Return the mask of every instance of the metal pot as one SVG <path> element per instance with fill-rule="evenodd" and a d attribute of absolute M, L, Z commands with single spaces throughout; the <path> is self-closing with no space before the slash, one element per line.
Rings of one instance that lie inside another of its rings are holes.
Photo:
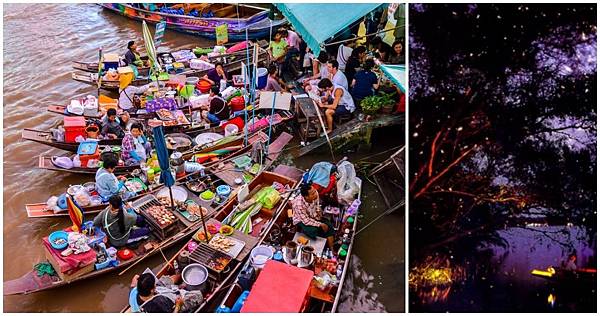
<path fill-rule="evenodd" d="M 303 246 L 301 250 L 300 258 L 300 262 L 304 265 L 308 265 L 310 262 L 312 258 L 314 252 L 314 248 L 310 246 Z"/>
<path fill-rule="evenodd" d="M 288 241 L 285 245 L 286 251 L 286 256 L 288 260 L 288 261 L 292 262 L 293 261 L 297 258 L 298 250 L 298 246 L 296 242 L 292 241 Z"/>
<path fill-rule="evenodd" d="M 182 279 L 186 286 L 185 289 L 189 291 L 198 290 L 204 293 L 208 288 L 208 284 L 207 280 L 209 274 L 207 268 L 200 264 L 195 263 L 191 263 L 186 266 L 183 270 L 181 275 Z"/>

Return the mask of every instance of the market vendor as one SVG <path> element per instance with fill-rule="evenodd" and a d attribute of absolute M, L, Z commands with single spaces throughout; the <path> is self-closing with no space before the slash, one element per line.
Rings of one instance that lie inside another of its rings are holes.
<path fill-rule="evenodd" d="M 274 92 L 288 91 L 285 82 L 281 79 L 280 78 L 279 79 L 277 66 L 273 65 L 271 65 L 268 69 L 268 75 L 267 82 L 266 86 L 264 90 L 267 91 L 276 91 Z"/>
<path fill-rule="evenodd" d="M 225 99 L 223 99 L 219 91 L 219 88 L 214 85 L 211 89 L 209 96 L 209 106 L 203 106 L 202 117 L 207 121 L 211 123 L 218 123 L 223 120 L 227 120 L 231 115 L 231 110 Z"/>
<path fill-rule="evenodd" d="M 322 212 L 319 201 L 319 194 L 315 188 L 313 187 L 311 182 L 301 184 L 300 191 L 301 194 L 292 200 L 293 220 L 294 225 L 297 225 L 302 232 L 311 238 L 321 237 L 327 239 L 327 243 L 331 250 L 333 247 L 333 243 L 334 229 L 332 224 L 326 219 L 322 217 Z"/>
<path fill-rule="evenodd" d="M 339 85 L 334 85 L 331 80 L 326 78 L 319 81 L 318 87 L 321 91 L 325 91 L 333 97 L 333 102 L 329 103 L 318 102 L 319 107 L 324 108 L 327 122 L 327 134 L 333 131 L 333 117 L 352 113 L 355 109 L 355 105 L 352 97 L 348 91 L 343 87 Z"/>
<path fill-rule="evenodd" d="M 156 277 L 151 273 L 147 272 L 140 275 L 135 275 L 132 280 L 131 285 L 131 290 L 129 296 L 129 303 L 132 312 L 159 313 L 191 313 L 197 310 L 204 300 L 202 293 L 198 290 L 186 291 L 179 290 L 176 284 L 181 282 L 181 275 L 163 276 L 157 282 Z"/>
<path fill-rule="evenodd" d="M 121 247 L 144 238 L 150 234 L 150 231 L 145 222 L 142 216 L 139 216 L 134 213 L 126 212 L 121 197 L 117 195 L 112 195 L 109 200 L 109 206 L 98 214 L 94 219 L 93 223 L 95 227 L 101 228 L 107 235 L 109 244 L 115 247 Z"/>
<path fill-rule="evenodd" d="M 95 188 L 103 201 L 108 201 L 111 196 L 118 195 L 122 195 L 126 199 L 135 196 L 135 193 L 127 191 L 123 183 L 126 179 L 125 177 L 121 176 L 117 178 L 114 173 L 119 161 L 117 154 L 111 152 L 107 153 L 103 153 L 101 157 L 103 165 L 96 173 L 95 178 Z"/>
<path fill-rule="evenodd" d="M 221 80 L 228 80 L 228 76 L 224 69 L 223 64 L 219 62 L 215 63 L 215 68 L 211 69 L 207 73 L 203 78 L 209 81 L 213 86 L 215 85 L 219 85 Z"/>
<path fill-rule="evenodd" d="M 136 122 L 131 125 L 131 130 L 125 134 L 122 143 L 122 158 L 127 166 L 135 165 L 139 165 L 141 161 L 146 161 L 147 158 L 152 148 L 150 144 L 144 135 L 143 126 L 140 122 Z"/>
<path fill-rule="evenodd" d="M 132 65 L 139 67 L 149 66 L 149 61 L 144 62 L 137 51 L 137 46 L 135 42 L 136 41 L 129 41 L 127 47 L 127 52 L 125 53 L 124 60 L 126 65 Z"/>
<path fill-rule="evenodd" d="M 110 139 L 114 139 L 123 138 L 125 135 L 124 131 L 120 124 L 120 120 L 117 117 L 117 112 L 115 108 L 110 108 L 107 112 L 102 118 L 102 127 L 101 134 L 105 137 Z"/>

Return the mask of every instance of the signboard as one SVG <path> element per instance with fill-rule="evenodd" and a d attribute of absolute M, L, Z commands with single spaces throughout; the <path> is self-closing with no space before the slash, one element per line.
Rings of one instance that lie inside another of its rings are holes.
<path fill-rule="evenodd" d="M 160 21 L 156 26 L 156 30 L 154 38 L 155 45 L 155 49 L 157 49 L 160 45 L 162 41 L 162 36 L 163 38 L 166 27 L 166 21 Z"/>
<path fill-rule="evenodd" d="M 221 45 L 228 42 L 228 25 L 225 23 L 220 25 L 215 28 L 216 32 L 216 37 L 217 45 Z"/>
<path fill-rule="evenodd" d="M 269 109 L 269 111 L 273 107 L 278 110 L 288 110 L 290 109 L 292 94 L 285 92 L 281 92 L 261 91 L 260 96 L 258 109 Z"/>

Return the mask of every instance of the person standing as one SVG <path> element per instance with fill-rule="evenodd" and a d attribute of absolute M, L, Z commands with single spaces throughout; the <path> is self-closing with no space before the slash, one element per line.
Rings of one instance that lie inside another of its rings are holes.
<path fill-rule="evenodd" d="M 339 67 L 339 69 L 343 72 L 346 68 L 346 64 L 352 53 L 353 49 L 349 44 L 343 43 L 339 45 L 336 59 L 338 63 Z"/>

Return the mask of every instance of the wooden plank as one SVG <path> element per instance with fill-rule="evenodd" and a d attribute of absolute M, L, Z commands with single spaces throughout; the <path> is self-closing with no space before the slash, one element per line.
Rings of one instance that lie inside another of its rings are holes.
<path fill-rule="evenodd" d="M 329 137 L 333 144 L 336 141 L 345 138 L 351 134 L 357 133 L 364 128 L 374 128 L 404 124 L 404 116 L 385 115 L 381 115 L 367 122 L 365 121 L 359 121 L 357 117 L 339 126 L 329 135 Z M 300 149 L 298 156 L 302 156 L 328 143 L 325 136 L 323 136 L 313 141 L 307 146 Z"/>
<path fill-rule="evenodd" d="M 274 170 L 273 172 L 279 174 L 283 175 L 289 178 L 296 180 L 300 180 L 302 176 L 304 173 L 304 171 L 294 167 L 285 165 L 278 165 Z"/>

